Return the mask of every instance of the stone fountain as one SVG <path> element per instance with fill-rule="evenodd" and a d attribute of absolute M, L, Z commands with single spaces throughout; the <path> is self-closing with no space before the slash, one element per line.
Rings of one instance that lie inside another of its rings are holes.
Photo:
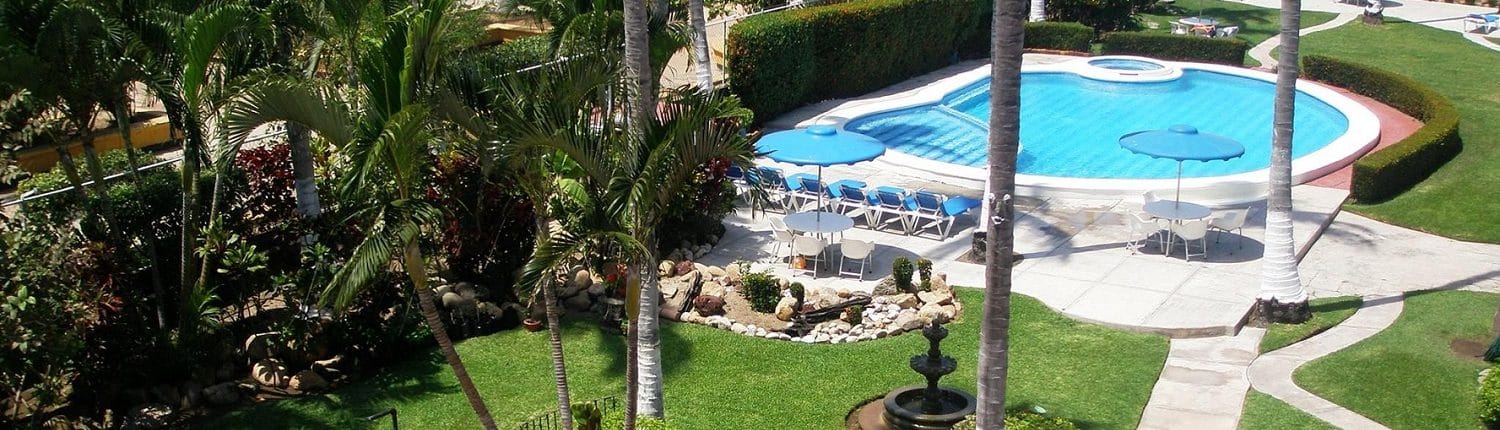
<path fill-rule="evenodd" d="M 947 336 L 948 330 L 934 321 L 923 330 L 923 335 L 929 340 L 930 346 L 927 354 L 912 357 L 909 367 L 926 378 L 927 384 L 903 387 L 890 392 L 882 401 L 869 403 L 860 410 L 858 422 L 863 430 L 946 430 L 975 412 L 976 399 L 968 393 L 955 388 L 938 385 L 939 378 L 956 370 L 956 363 L 953 358 L 942 355 L 939 346 L 941 340 Z"/>

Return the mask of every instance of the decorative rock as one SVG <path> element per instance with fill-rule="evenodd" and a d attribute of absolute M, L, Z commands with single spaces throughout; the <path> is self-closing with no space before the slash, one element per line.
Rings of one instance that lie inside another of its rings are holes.
<path fill-rule="evenodd" d="M 279 360 L 273 358 L 271 359 L 266 359 L 256 362 L 252 369 L 251 375 L 253 380 L 259 384 L 267 387 L 282 388 L 286 387 L 288 382 L 287 367 Z"/>
<path fill-rule="evenodd" d="M 782 321 L 790 321 L 796 304 L 796 299 L 791 297 L 783 297 L 777 304 L 775 310 L 775 316 Z"/>
<path fill-rule="evenodd" d="M 718 296 L 706 295 L 699 295 L 694 301 L 694 307 L 700 314 L 707 315 L 722 315 L 724 312 L 724 307 L 725 303 L 724 299 Z"/>
<path fill-rule="evenodd" d="M 143 404 L 132 408 L 128 411 L 127 417 L 121 428 L 130 429 L 152 429 L 165 428 L 175 415 L 175 412 L 172 407 L 162 404 Z"/>
<path fill-rule="evenodd" d="M 575 295 L 564 300 L 563 305 L 569 310 L 580 312 L 587 312 L 592 306 L 592 300 L 586 295 L 579 294 L 581 295 Z"/>
<path fill-rule="evenodd" d="M 876 339 L 888 337 L 890 333 L 888 330 L 884 329 L 879 329 L 881 330 L 876 330 L 874 333 L 874 338 L 878 338 Z"/>
<path fill-rule="evenodd" d="M 710 295 L 719 297 L 723 297 L 725 294 L 725 286 L 719 282 L 713 281 L 705 281 L 702 286 L 700 291 L 700 295 Z"/>
<path fill-rule="evenodd" d="M 759 337 L 763 337 L 766 335 L 767 331 L 763 328 L 757 327 L 755 330 L 754 335 Z"/>
<path fill-rule="evenodd" d="M 439 296 L 452 292 L 455 292 L 453 285 L 442 285 L 434 289 L 435 294 Z"/>
<path fill-rule="evenodd" d="M 902 330 L 907 331 L 920 329 L 925 323 L 922 318 L 918 318 L 916 314 L 902 314 L 896 318 L 893 324 L 896 327 Z"/>
<path fill-rule="evenodd" d="M 339 354 L 327 359 L 315 361 L 311 364 L 311 369 L 318 372 L 326 375 L 343 373 L 348 368 L 348 359 L 344 354 Z"/>
<path fill-rule="evenodd" d="M 944 311 L 949 315 L 950 321 L 956 318 L 959 314 L 959 310 L 957 306 L 952 304 L 946 305 L 941 306 Z"/>
<path fill-rule="evenodd" d="M 727 271 L 721 267 L 715 266 L 709 266 L 705 272 L 706 274 L 715 278 L 718 278 L 727 276 Z"/>
<path fill-rule="evenodd" d="M 786 279 L 779 279 L 779 288 L 784 290 L 785 289 L 789 288 L 790 284 L 790 281 Z"/>
<path fill-rule="evenodd" d="M 605 285 L 601 282 L 595 282 L 591 279 L 591 285 L 586 289 L 587 293 L 594 296 L 598 296 L 603 294 L 605 290 Z"/>
<path fill-rule="evenodd" d="M 454 292 L 450 292 L 441 296 L 441 302 L 444 308 L 450 310 L 454 310 L 462 307 L 468 300 L 464 299 L 460 294 Z"/>
<path fill-rule="evenodd" d="M 937 323 L 942 324 L 951 320 L 952 314 L 948 313 L 943 307 L 933 304 L 926 304 L 917 313 L 918 318 L 924 320 L 930 320 Z"/>
<path fill-rule="evenodd" d="M 280 344 L 281 332 L 266 332 L 249 336 L 245 341 L 244 348 L 251 361 L 257 361 L 269 358 L 275 353 Z"/>
<path fill-rule="evenodd" d="M 883 296 L 892 295 L 900 293 L 899 289 L 896 286 L 894 279 L 890 277 L 885 277 L 872 289 L 872 294 L 876 296 Z"/>
<path fill-rule="evenodd" d="M 689 311 L 679 315 L 679 319 L 683 322 L 701 324 L 704 322 L 704 318 L 695 311 Z"/>
<path fill-rule="evenodd" d="M 671 284 L 664 283 L 660 285 L 659 290 L 662 296 L 668 299 L 676 298 L 675 297 L 679 291 L 679 286 L 675 283 Z"/>
<path fill-rule="evenodd" d="M 739 264 L 731 264 L 725 267 L 725 276 L 727 280 L 731 283 L 737 283 L 741 280 L 742 274 L 741 269 Z"/>
<path fill-rule="evenodd" d="M 835 293 L 836 296 L 840 298 L 850 298 L 852 295 L 852 291 L 847 288 L 839 288 Z"/>
<path fill-rule="evenodd" d="M 925 304 L 947 305 L 952 303 L 953 298 L 950 291 L 946 293 L 934 291 L 925 291 L 917 293 L 918 298 Z"/>
<path fill-rule="evenodd" d="M 675 276 L 681 276 L 685 275 L 694 270 L 695 270 L 695 266 L 693 262 L 689 260 L 684 260 L 676 263 L 673 272 Z"/>
<path fill-rule="evenodd" d="M 844 321 L 835 320 L 830 322 L 828 326 L 829 330 L 834 333 L 846 333 L 852 328 L 851 325 Z"/>
<path fill-rule="evenodd" d="M 203 390 L 203 394 L 206 401 L 212 405 L 221 406 L 238 403 L 242 397 L 242 393 L 236 383 L 232 382 L 226 382 L 207 387 Z"/>
<path fill-rule="evenodd" d="M 570 284 L 572 286 L 582 289 L 586 289 L 593 285 L 593 281 L 590 272 L 586 269 L 580 269 L 575 272 Z"/>
<path fill-rule="evenodd" d="M 693 265 L 693 270 L 703 273 L 708 273 L 709 267 L 703 264 L 694 262 Z"/>
<path fill-rule="evenodd" d="M 675 263 L 671 260 L 663 260 L 659 265 L 659 277 L 665 278 L 675 276 Z"/>
<path fill-rule="evenodd" d="M 844 340 L 848 339 L 848 336 L 843 334 L 839 334 L 834 336 L 830 339 L 832 344 L 833 343 L 842 343 Z"/>
<path fill-rule="evenodd" d="M 732 331 L 738 334 L 745 334 L 746 330 L 746 325 L 736 322 L 731 325 L 731 331 Z"/>
<path fill-rule="evenodd" d="M 771 332 L 759 333 L 758 331 L 760 337 L 763 337 L 769 339 L 779 339 L 779 333 L 775 332 Z"/>
<path fill-rule="evenodd" d="M 328 388 L 328 384 L 326 380 L 316 372 L 309 369 L 299 372 L 291 378 L 288 384 L 289 389 L 305 392 L 310 392 L 319 391 Z"/>
<path fill-rule="evenodd" d="M 817 343 L 824 343 L 828 342 L 830 338 L 828 334 L 824 333 L 817 333 L 814 342 Z"/>
<path fill-rule="evenodd" d="M 920 301 L 915 295 L 907 293 L 894 296 L 890 299 L 892 303 L 903 309 L 910 309 L 918 307 L 920 305 Z"/>

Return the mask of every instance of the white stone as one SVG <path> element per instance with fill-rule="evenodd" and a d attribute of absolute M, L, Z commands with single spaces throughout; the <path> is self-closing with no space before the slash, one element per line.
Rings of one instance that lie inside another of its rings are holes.
<path fill-rule="evenodd" d="M 738 334 L 745 334 L 747 327 L 743 324 L 736 322 L 731 325 L 731 331 L 732 331 Z"/>
<path fill-rule="evenodd" d="M 825 333 L 820 333 L 816 335 L 815 340 L 816 343 L 825 343 L 831 338 Z"/>

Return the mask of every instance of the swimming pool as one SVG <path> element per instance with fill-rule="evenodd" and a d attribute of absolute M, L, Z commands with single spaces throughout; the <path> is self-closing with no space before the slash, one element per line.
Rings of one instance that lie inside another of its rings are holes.
<path fill-rule="evenodd" d="M 1095 58 L 1025 68 L 1022 75 L 1021 150 L 1017 164 L 1019 185 L 1067 191 L 1125 193 L 1171 188 L 1177 172 L 1177 162 L 1134 154 L 1118 146 L 1119 137 L 1130 132 L 1188 124 L 1205 132 L 1228 136 L 1246 145 L 1246 155 L 1233 160 L 1183 163 L 1184 189 L 1212 189 L 1195 197 L 1216 202 L 1247 201 L 1263 196 L 1270 151 L 1275 75 L 1233 67 L 1139 59 Z M 831 112 L 829 116 L 848 118 L 842 128 L 876 137 L 896 153 L 896 162 L 941 175 L 982 178 L 986 160 L 989 91 L 988 66 L 946 79 L 918 91 L 918 95 Z M 1295 176 L 1299 181 L 1315 178 L 1343 166 L 1368 150 L 1378 137 L 1379 123 L 1366 108 L 1328 88 L 1304 82 L 1298 85 L 1293 151 Z M 1119 72 L 1122 81 L 1135 78 L 1131 71 L 1156 70 L 1159 64 L 1176 73 L 1169 80 L 1124 82 L 1111 80 L 1100 72 Z"/>

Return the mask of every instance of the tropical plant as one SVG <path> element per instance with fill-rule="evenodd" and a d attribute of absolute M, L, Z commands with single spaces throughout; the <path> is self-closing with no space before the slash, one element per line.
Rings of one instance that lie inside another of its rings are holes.
<path fill-rule="evenodd" d="M 745 274 L 741 280 L 740 294 L 750 303 L 752 309 L 757 312 L 768 313 L 775 311 L 776 306 L 781 297 L 781 291 L 778 280 L 768 272 L 763 271 Z M 800 283 L 795 285 L 800 288 Z"/>
<path fill-rule="evenodd" d="M 472 30 L 459 25 L 457 4 L 449 0 L 432 0 L 400 12 L 380 41 L 359 55 L 356 87 L 340 93 L 324 86 L 298 81 L 271 79 L 255 85 L 229 107 L 225 125 L 230 142 L 225 150 L 234 151 L 256 127 L 272 121 L 298 122 L 332 143 L 346 160 L 348 172 L 340 178 L 340 201 L 357 206 L 351 218 L 369 223 L 364 238 L 331 281 L 323 299 L 343 308 L 394 260 L 400 261 L 416 292 L 423 317 L 458 380 L 461 388 L 484 428 L 497 428 L 445 329 L 427 275 L 427 265 L 419 243 L 424 230 L 438 225 L 443 212 L 422 197 L 435 155 L 433 100 L 437 92 L 432 82 L 458 36 Z"/>
<path fill-rule="evenodd" d="M 1261 316 L 1269 322 L 1298 323 L 1306 321 L 1310 316 L 1307 297 L 1299 278 L 1293 228 L 1292 176 L 1291 172 L 1294 107 L 1298 74 L 1298 54 L 1300 19 L 1300 0 L 1282 0 L 1279 62 L 1275 93 L 1272 146 L 1268 185 L 1265 250 L 1262 260 L 1261 294 L 1258 301 Z"/>
<path fill-rule="evenodd" d="M 898 289 L 907 292 L 912 292 L 912 276 L 914 272 L 914 268 L 911 260 L 906 257 L 902 256 L 895 258 L 892 262 L 892 276 Z"/>
<path fill-rule="evenodd" d="M 1019 147 L 1021 70 L 1026 2 L 1022 0 L 996 0 L 994 4 L 991 77 L 991 112 L 989 120 L 988 175 L 987 193 L 988 218 L 984 218 L 987 240 L 985 300 L 981 325 L 979 359 L 977 373 L 977 428 L 1004 428 L 1009 352 L 1010 302 L 1015 219 L 1014 204 L 1016 161 Z"/>

